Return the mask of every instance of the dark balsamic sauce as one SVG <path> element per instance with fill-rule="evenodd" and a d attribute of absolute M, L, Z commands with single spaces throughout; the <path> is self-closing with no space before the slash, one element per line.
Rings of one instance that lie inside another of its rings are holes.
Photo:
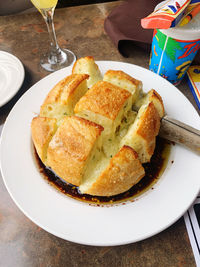
<path fill-rule="evenodd" d="M 48 182 L 57 188 L 58 190 L 67 195 L 78 200 L 98 205 L 103 204 L 107 204 L 123 202 L 128 201 L 126 200 L 134 201 L 135 197 L 140 195 L 149 189 L 153 189 L 153 186 L 159 178 L 164 170 L 167 164 L 170 151 L 170 144 L 167 140 L 157 137 L 156 146 L 155 150 L 150 162 L 143 164 L 145 171 L 145 175 L 138 184 L 135 185 L 127 191 L 123 193 L 113 196 L 109 197 L 105 197 L 93 196 L 85 194 L 80 194 L 77 187 L 73 185 L 67 183 L 61 179 L 53 172 L 43 164 L 35 151 L 36 158 L 40 171 Z"/>

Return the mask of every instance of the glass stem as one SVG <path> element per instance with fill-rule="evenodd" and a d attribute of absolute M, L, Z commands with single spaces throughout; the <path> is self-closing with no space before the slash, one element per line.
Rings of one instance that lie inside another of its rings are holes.
<path fill-rule="evenodd" d="M 49 35 L 50 41 L 50 51 L 49 62 L 50 60 L 51 64 L 59 63 L 67 58 L 63 59 L 62 51 L 59 46 L 57 42 L 54 25 L 53 21 L 53 17 L 55 8 L 54 6 L 53 8 L 42 10 L 41 11 L 43 17 L 46 23 Z"/>

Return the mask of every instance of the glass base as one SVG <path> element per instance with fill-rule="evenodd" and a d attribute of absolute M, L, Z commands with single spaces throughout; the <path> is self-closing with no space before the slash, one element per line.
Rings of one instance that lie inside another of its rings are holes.
<path fill-rule="evenodd" d="M 41 59 L 40 63 L 41 67 L 47 71 L 52 72 L 56 71 L 65 67 L 67 67 L 71 65 L 76 61 L 76 57 L 74 53 L 71 51 L 67 49 L 60 49 L 60 51 L 59 55 L 58 55 L 47 53 L 42 56 Z"/>

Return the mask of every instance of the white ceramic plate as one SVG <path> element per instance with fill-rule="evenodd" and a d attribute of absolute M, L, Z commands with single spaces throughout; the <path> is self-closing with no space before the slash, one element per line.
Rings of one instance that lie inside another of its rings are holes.
<path fill-rule="evenodd" d="M 11 196 L 17 205 L 23 212 L 28 217 L 35 223 L 47 231 L 57 236 L 67 240 L 83 244 L 102 246 L 110 246 L 130 243 L 145 239 L 167 228 L 183 215 L 196 197 L 200 189 L 199 168 L 199 157 L 193 153 L 177 145 L 173 147 L 170 161 L 164 173 L 154 188 L 141 196 L 133 203 L 129 202 L 125 205 L 117 205 L 109 207 L 96 207 L 73 199 L 59 192 L 47 183 L 43 178 L 39 172 L 36 164 L 34 158 L 31 140 L 31 133 L 30 126 L 32 118 L 39 112 L 39 109 L 48 92 L 58 81 L 71 72 L 71 68 L 66 68 L 49 75 L 40 81 L 24 94 L 14 107 L 8 117 L 2 133 L 0 152 L 1 169 L 4 181 Z M 194 127 L 199 128 L 200 121 L 197 113 L 193 107 L 185 97 L 172 85 L 167 81 L 159 76 L 147 70 L 135 65 L 118 62 L 103 61 L 99 61 L 98 64 L 103 73 L 109 69 L 120 69 L 137 78 L 143 81 L 145 91 L 154 88 L 160 93 L 164 101 L 167 114 L 172 117 L 190 125 Z M 175 161 L 171 165 L 171 159 Z"/>
<path fill-rule="evenodd" d="M 18 91 L 20 88 L 24 79 L 24 68 L 21 62 L 18 58 L 11 54 L 3 51 L 0 51 L 0 107 L 7 103 Z"/>

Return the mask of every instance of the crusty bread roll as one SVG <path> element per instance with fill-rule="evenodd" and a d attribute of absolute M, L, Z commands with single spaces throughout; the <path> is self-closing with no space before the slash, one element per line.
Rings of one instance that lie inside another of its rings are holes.
<path fill-rule="evenodd" d="M 40 110 L 40 116 L 44 117 L 55 118 L 60 122 L 63 118 L 63 117 L 68 116 L 73 114 L 74 107 L 78 100 L 85 94 L 88 89 L 86 81 L 89 77 L 87 74 L 73 74 L 69 76 L 68 76 L 62 80 L 57 84 L 52 89 L 47 96 Z"/>
<path fill-rule="evenodd" d="M 90 87 L 96 83 L 98 81 L 102 80 L 102 76 L 98 66 L 95 62 L 93 57 L 89 56 L 83 58 L 81 58 L 76 61 L 72 69 L 72 73 L 75 74 L 87 74 L 90 76 L 87 83 L 88 85 L 88 87 Z"/>
<path fill-rule="evenodd" d="M 34 144 L 39 157 L 40 157 L 41 161 L 46 165 L 46 159 L 47 151 L 49 144 L 57 129 L 57 121 L 55 118 L 39 117 L 34 117 L 31 124 L 32 138 Z"/>
<path fill-rule="evenodd" d="M 108 70 L 104 75 L 103 80 L 109 82 L 126 90 L 127 90 L 133 95 L 132 98 L 133 103 L 137 100 L 142 92 L 142 82 L 134 78 L 127 74 L 122 71 L 116 70 Z"/>
<path fill-rule="evenodd" d="M 149 91 L 144 98 L 143 104 L 147 104 L 148 103 L 153 102 L 153 103 L 159 114 L 159 115 L 161 119 L 164 115 L 164 107 L 162 99 L 160 95 L 153 89 Z"/>
<path fill-rule="evenodd" d="M 121 142 L 121 146 L 126 145 L 131 147 L 138 153 L 139 157 L 139 158 L 142 163 L 149 162 L 151 157 L 153 154 L 155 147 L 156 137 L 158 134 L 160 126 L 160 119 L 159 114 L 152 101 L 148 104 L 146 104 L 142 105 L 134 122 L 129 129 L 127 133 L 124 137 Z"/>
<path fill-rule="evenodd" d="M 135 103 L 139 109 L 139 110 L 134 122 L 129 129 L 127 133 L 121 141 L 120 146 L 127 145 L 133 148 L 138 154 L 139 158 L 142 163 L 149 162 L 154 151 L 156 142 L 156 136 L 158 135 L 160 127 L 160 120 L 164 115 L 164 107 L 162 99 L 156 91 L 152 89 Z"/>
<path fill-rule="evenodd" d="M 120 124 L 122 116 L 125 112 L 131 108 L 131 95 L 128 91 L 104 81 L 99 81 L 89 90 L 87 92 L 80 100 L 76 105 L 74 110 L 75 114 L 93 121 L 102 125 L 105 129 L 105 131 L 115 131 L 116 127 Z"/>
<path fill-rule="evenodd" d="M 123 146 L 120 150 L 110 161 L 109 163 L 100 174 L 99 176 L 95 177 L 90 177 L 90 179 L 86 178 L 83 182 L 79 188 L 81 192 L 90 194 L 91 195 L 106 196 L 110 196 L 114 195 L 119 194 L 126 191 L 138 182 L 145 175 L 144 169 L 139 161 L 137 153 L 131 148 L 127 146 Z"/>
<path fill-rule="evenodd" d="M 99 81 L 100 76 L 93 70 L 97 68 L 93 58 L 88 57 L 78 60 L 73 67 L 73 72 L 77 71 L 79 65 L 82 72 L 86 66 L 87 74 L 73 74 L 67 77 L 56 85 L 49 93 L 41 107 L 40 115 L 32 120 L 31 128 L 32 132 L 32 139 L 38 154 L 44 164 L 54 172 L 62 179 L 71 184 L 79 187 L 79 192 L 99 196 L 112 196 L 126 191 L 135 184 L 139 182 L 145 173 L 142 163 L 149 162 L 154 151 L 156 138 L 160 127 L 160 120 L 164 113 L 164 108 L 162 100 L 158 93 L 153 89 L 146 94 L 143 93 L 141 88 L 142 83 L 121 71 L 115 71 L 109 70 L 104 77 L 104 81 Z M 88 91 L 86 82 L 89 72 L 94 83 Z"/>
<path fill-rule="evenodd" d="M 138 111 L 143 104 L 147 104 L 151 102 L 153 102 L 159 114 L 159 115 L 161 119 L 164 115 L 164 107 L 162 99 L 160 95 L 153 89 L 152 89 L 146 94 L 140 95 L 140 96 L 137 100 L 133 105 L 133 109 Z"/>
<path fill-rule="evenodd" d="M 47 164 L 56 174 L 69 183 L 74 185 L 79 186 L 81 182 L 82 176 L 86 168 L 88 163 L 95 153 L 100 149 L 102 144 L 101 135 L 102 127 L 90 121 L 77 117 L 74 116 L 65 118 L 53 137 L 51 141 L 47 150 Z"/>
<path fill-rule="evenodd" d="M 103 149 L 104 153 L 108 156 L 111 154 L 116 153 L 117 147 L 114 152 L 110 152 L 110 140 L 111 138 L 113 143 L 115 140 L 115 135 L 117 127 L 119 126 L 123 118 L 131 108 L 132 100 L 131 98 L 132 96 L 128 91 L 104 81 L 99 81 L 93 86 L 87 92 L 80 100 L 76 105 L 74 111 L 76 115 L 92 121 L 99 124 L 104 127 L 103 136 L 104 141 L 103 144 Z"/>

